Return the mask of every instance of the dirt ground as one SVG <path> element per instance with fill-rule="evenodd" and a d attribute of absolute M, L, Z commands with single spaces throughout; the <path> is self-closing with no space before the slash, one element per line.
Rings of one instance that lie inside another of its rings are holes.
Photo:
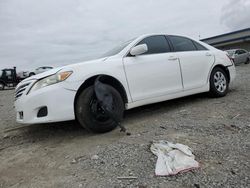
<path fill-rule="evenodd" d="M 202 94 L 142 107 L 127 111 L 123 125 L 131 132 L 131 136 L 120 133 L 118 129 L 106 134 L 95 134 L 89 133 L 73 122 L 41 125 L 34 125 L 21 128 L 19 124 L 15 123 L 15 113 L 13 108 L 14 90 L 0 91 L 0 187 L 76 187 L 178 187 L 250 187 L 250 93 L 250 65 L 242 65 L 237 67 L 237 79 L 231 86 L 230 92 L 226 97 L 214 99 Z M 187 145 L 192 148 L 197 160 L 202 164 L 200 169 L 170 177 L 155 177 L 154 172 L 156 158 L 149 150 L 150 143 L 154 140 L 166 140 Z M 135 179 L 125 180 L 117 179 L 121 176 L 135 176 Z"/>

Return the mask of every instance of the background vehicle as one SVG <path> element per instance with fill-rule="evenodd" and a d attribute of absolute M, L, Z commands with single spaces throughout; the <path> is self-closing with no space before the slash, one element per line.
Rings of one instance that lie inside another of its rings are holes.
<path fill-rule="evenodd" d="M 113 130 L 119 123 L 123 117 L 124 110 L 134 108 L 140 106 L 177 98 L 204 92 L 209 92 L 212 97 L 222 97 L 227 94 L 229 87 L 229 83 L 233 81 L 235 77 L 235 66 L 226 53 L 202 42 L 193 40 L 182 36 L 166 35 L 159 35 L 144 35 L 120 45 L 104 55 L 104 57 L 99 59 L 70 65 L 54 69 L 32 77 L 25 80 L 18 85 L 16 89 L 16 95 L 15 106 L 17 113 L 17 122 L 28 124 L 44 123 L 71 120 L 77 119 L 82 126 L 89 130 L 100 133 Z M 104 106 L 104 103 L 110 105 Z"/>
<path fill-rule="evenodd" d="M 250 53 L 247 51 L 243 49 L 231 49 L 233 50 L 228 50 L 226 51 L 232 59 L 236 65 L 243 63 L 248 64 L 250 61 Z"/>
<path fill-rule="evenodd" d="M 29 77 L 29 71 L 22 71 L 17 73 L 17 78 L 18 76 L 19 80 L 23 80 Z"/>
<path fill-rule="evenodd" d="M 19 82 L 19 80 L 16 73 L 16 67 L 12 68 L 14 69 L 4 69 L 0 71 L 0 90 L 3 90 L 6 86 L 9 87 L 15 87 Z"/>
<path fill-rule="evenodd" d="M 44 66 L 42 67 L 38 67 L 37 70 L 36 68 L 34 72 L 30 72 L 29 75 L 30 76 L 31 76 L 45 72 L 49 70 L 53 69 L 53 67 L 48 66 Z"/>

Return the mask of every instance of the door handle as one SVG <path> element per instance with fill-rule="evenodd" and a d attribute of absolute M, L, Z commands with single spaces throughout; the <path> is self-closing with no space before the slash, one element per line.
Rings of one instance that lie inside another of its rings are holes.
<path fill-rule="evenodd" d="M 171 56 L 167 59 L 173 61 L 178 59 L 178 58 L 174 56 Z"/>
<path fill-rule="evenodd" d="M 206 56 L 212 56 L 212 54 L 208 52 L 207 51 Z"/>

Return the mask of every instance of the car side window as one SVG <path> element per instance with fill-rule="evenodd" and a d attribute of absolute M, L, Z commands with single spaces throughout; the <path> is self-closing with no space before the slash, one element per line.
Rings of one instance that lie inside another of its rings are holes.
<path fill-rule="evenodd" d="M 235 54 L 240 55 L 241 54 L 240 50 L 237 50 L 235 53 Z"/>
<path fill-rule="evenodd" d="M 6 76 L 10 77 L 11 75 L 11 71 L 6 71 Z"/>
<path fill-rule="evenodd" d="M 189 39 L 184 37 L 174 36 L 168 36 L 170 40 L 173 45 L 174 49 L 176 52 L 191 51 L 195 51 L 197 50 L 193 42 Z"/>
<path fill-rule="evenodd" d="M 209 50 L 207 48 L 200 44 L 194 41 L 193 42 L 199 52 L 200 51 Z"/>
<path fill-rule="evenodd" d="M 247 52 L 244 50 L 240 50 L 241 54 L 245 54 Z"/>
<path fill-rule="evenodd" d="M 5 70 L 5 76 L 7 79 L 11 79 L 12 75 L 11 71 L 7 70 L 6 72 Z"/>
<path fill-rule="evenodd" d="M 148 51 L 145 53 L 143 54 L 151 54 L 166 53 L 171 51 L 170 46 L 168 43 L 168 42 L 165 37 L 166 36 L 160 36 L 162 35 L 157 36 L 151 36 L 144 39 L 136 45 L 145 44 L 148 46 Z"/>

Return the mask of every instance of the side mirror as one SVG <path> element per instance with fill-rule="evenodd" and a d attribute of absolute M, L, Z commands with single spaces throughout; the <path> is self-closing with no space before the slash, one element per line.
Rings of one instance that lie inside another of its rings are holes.
<path fill-rule="evenodd" d="M 138 45 L 134 47 L 130 50 L 130 54 L 133 56 L 135 56 L 143 54 L 148 51 L 148 46 L 145 44 L 140 44 L 142 45 Z"/>

